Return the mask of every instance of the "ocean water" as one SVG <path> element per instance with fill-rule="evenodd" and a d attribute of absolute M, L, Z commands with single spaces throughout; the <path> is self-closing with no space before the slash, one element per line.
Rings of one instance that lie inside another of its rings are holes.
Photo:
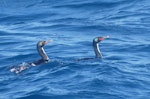
<path fill-rule="evenodd" d="M 150 95 L 150 18 L 150 0 L 63 0 L 59 1 L 55 0 L 1 0 L 0 3 L 0 73 L 0 99 L 149 99 Z M 11 73 L 10 70 L 13 66 L 17 66 L 36 60 L 40 59 L 36 49 L 36 43 L 40 40 L 49 40 L 50 38 L 54 41 L 48 44 L 44 48 L 51 60 L 49 63 L 44 64 L 26 69 L 19 74 Z M 93 38 L 108 35 L 111 37 L 103 41 L 99 45 L 103 56 L 103 60 L 95 59 L 95 57 L 92 45 Z M 90 60 L 79 60 L 83 58 L 94 58 Z"/>

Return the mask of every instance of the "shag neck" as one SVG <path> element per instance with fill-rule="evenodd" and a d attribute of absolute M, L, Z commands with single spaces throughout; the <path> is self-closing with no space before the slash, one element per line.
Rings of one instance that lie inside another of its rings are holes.
<path fill-rule="evenodd" d="M 102 58 L 102 55 L 100 51 L 99 44 L 98 43 L 100 42 L 95 42 L 93 39 L 93 46 L 96 58 Z"/>
<path fill-rule="evenodd" d="M 49 58 L 46 53 L 42 45 L 41 47 L 38 43 L 37 45 L 37 49 L 39 54 L 42 58 L 44 61 L 48 61 L 49 59 Z"/>

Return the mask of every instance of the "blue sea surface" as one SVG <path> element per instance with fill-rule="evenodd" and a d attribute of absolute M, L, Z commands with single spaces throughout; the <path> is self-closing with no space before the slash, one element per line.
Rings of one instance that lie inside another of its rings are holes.
<path fill-rule="evenodd" d="M 150 99 L 150 0 L 59 0 L 0 0 L 0 99 Z M 38 54 L 36 49 L 36 45 L 39 40 L 48 40 L 51 39 L 54 41 L 44 46 L 45 50 L 51 61 L 45 64 L 29 68 L 18 74 L 10 72 L 10 69 L 15 66 L 19 66 L 26 63 L 37 60 L 41 58 Z M 106 36 L 108 35 L 111 37 L 101 42 L 99 46 L 103 56 L 103 60 L 96 59 L 93 49 L 92 42 L 93 38 L 101 36 Z M 82 60 L 82 58 L 93 58 L 95 59 Z"/>

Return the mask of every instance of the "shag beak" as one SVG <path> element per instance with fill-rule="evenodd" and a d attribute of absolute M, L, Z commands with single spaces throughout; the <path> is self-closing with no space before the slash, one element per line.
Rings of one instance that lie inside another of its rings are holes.
<path fill-rule="evenodd" d="M 99 36 L 98 41 L 103 41 L 105 39 L 109 38 L 109 36 L 103 36 L 105 37 L 100 37 Z"/>
<path fill-rule="evenodd" d="M 42 41 L 42 44 L 43 46 L 53 41 L 54 40 L 49 40 L 45 41 Z"/>
<path fill-rule="evenodd" d="M 110 37 L 109 36 L 105 36 L 102 38 L 106 39 Z"/>
<path fill-rule="evenodd" d="M 48 40 L 44 42 L 46 43 L 44 44 L 47 44 L 51 42 L 53 42 L 53 40 Z"/>

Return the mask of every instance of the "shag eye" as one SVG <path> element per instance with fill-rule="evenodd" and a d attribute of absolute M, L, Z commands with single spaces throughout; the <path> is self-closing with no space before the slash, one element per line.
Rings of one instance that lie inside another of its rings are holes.
<path fill-rule="evenodd" d="M 43 45 L 41 41 L 39 44 L 41 47 Z"/>
<path fill-rule="evenodd" d="M 97 42 L 98 42 L 98 38 L 95 38 L 94 41 Z"/>

